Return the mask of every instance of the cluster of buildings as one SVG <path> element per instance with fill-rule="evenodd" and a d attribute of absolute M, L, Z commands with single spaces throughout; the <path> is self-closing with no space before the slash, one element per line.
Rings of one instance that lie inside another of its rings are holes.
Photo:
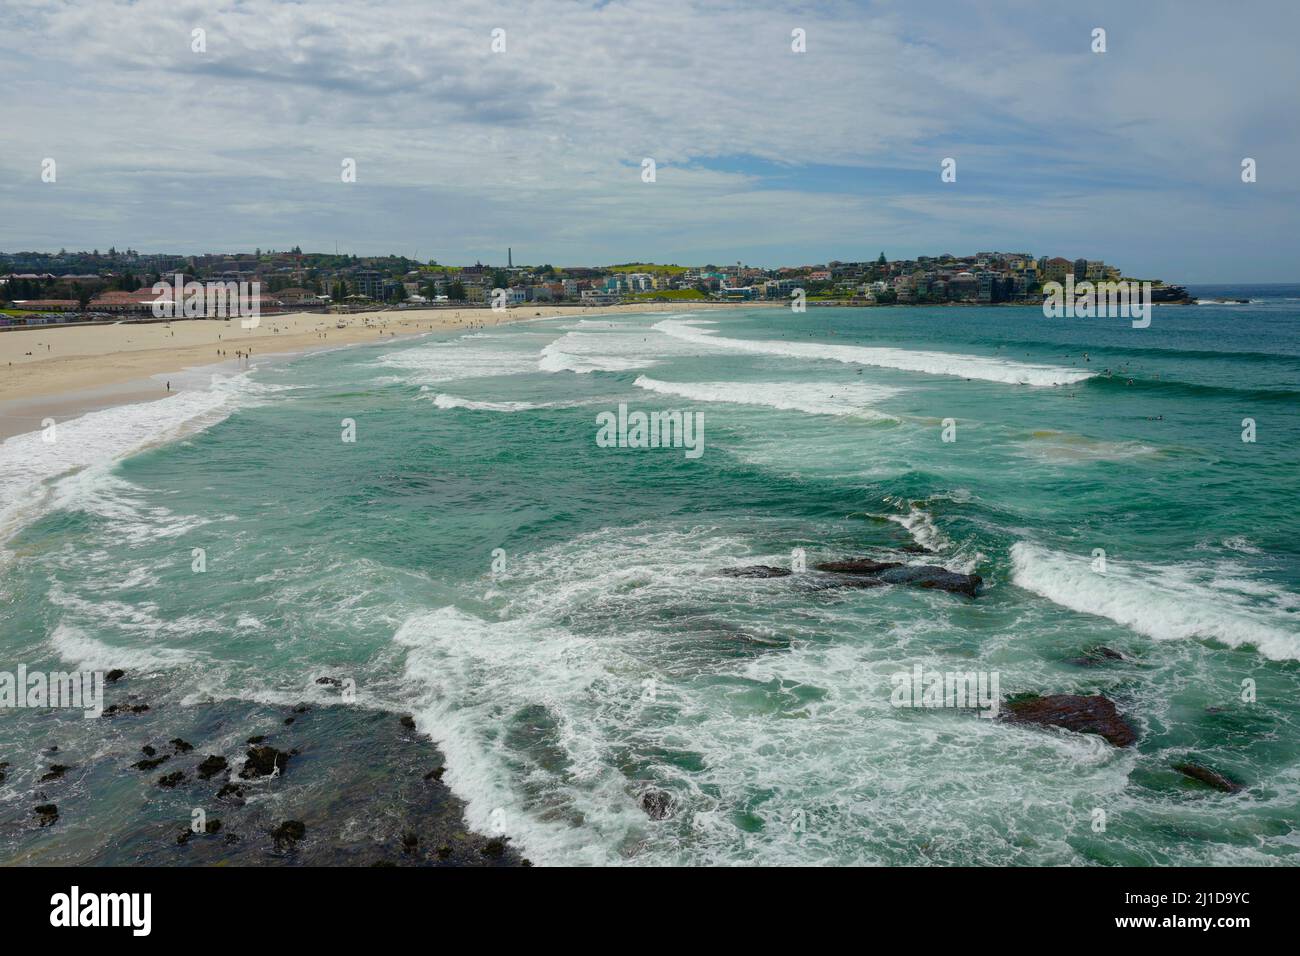
<path fill-rule="evenodd" d="M 152 290 L 156 281 L 171 282 L 177 272 L 196 282 L 256 283 L 262 312 L 375 308 L 378 303 L 398 308 L 476 305 L 568 302 L 601 305 L 659 299 L 786 300 L 800 289 L 809 301 L 846 304 L 1040 303 L 1044 284 L 1071 276 L 1077 281 L 1121 280 L 1121 270 L 1100 260 L 1036 257 L 1027 252 L 982 252 L 967 256 L 924 256 L 914 259 L 841 262 L 764 269 L 742 265 L 684 267 L 675 265 L 632 264 L 604 267 L 515 266 L 509 252 L 506 265 L 447 266 L 395 256 L 371 257 L 310 253 L 294 250 L 187 256 L 120 251 L 0 254 L 0 325 L 152 314 L 157 295 Z"/>

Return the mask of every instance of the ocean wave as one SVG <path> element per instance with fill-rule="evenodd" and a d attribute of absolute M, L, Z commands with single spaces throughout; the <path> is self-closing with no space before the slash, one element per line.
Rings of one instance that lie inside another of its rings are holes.
<path fill-rule="evenodd" d="M 11 437 L 0 443 L 0 521 L 0 542 L 11 536 L 20 526 L 40 514 L 50 502 L 50 480 L 92 466 L 107 466 L 118 460 L 201 427 L 209 426 L 231 414 L 234 399 L 243 394 L 252 394 L 245 376 L 228 379 L 213 375 L 210 389 L 185 391 L 165 399 L 104 409 L 54 425 L 54 441 L 46 441 L 44 430 Z"/>
<path fill-rule="evenodd" d="M 514 412 L 551 407 L 551 403 L 509 402 L 475 401 L 444 393 L 437 393 L 431 400 L 436 407 L 444 409 L 460 409 L 503 412 Z"/>
<path fill-rule="evenodd" d="M 1193 564 L 1163 565 L 1109 563 L 1105 574 L 1094 571 L 1089 557 L 1053 551 L 1022 540 L 1012 546 L 1013 583 L 1070 610 L 1103 617 L 1157 640 L 1209 639 L 1231 647 L 1252 646 L 1272 660 L 1300 660 L 1300 634 L 1293 614 L 1286 613 L 1286 593 L 1255 581 L 1243 581 L 1224 576 L 1221 568 Z M 1274 592 L 1281 601 L 1264 598 Z"/>
<path fill-rule="evenodd" d="M 1112 391 L 1145 392 L 1160 396 L 1164 395 L 1194 397 L 1221 397 L 1262 402 L 1294 402 L 1300 399 L 1300 390 L 1287 389 L 1249 388 L 1182 381 L 1173 379 L 1160 379 L 1116 372 L 1112 375 L 1099 374 L 1088 381 L 1087 388 L 1105 392 Z"/>
<path fill-rule="evenodd" d="M 518 348 L 510 348 L 503 342 L 486 345 L 475 342 L 464 343 L 467 337 L 447 342 L 429 342 L 416 347 L 400 349 L 385 353 L 376 363 L 379 367 L 393 369 L 403 373 L 404 380 L 417 384 L 437 384 L 466 379 L 514 375 L 535 371 L 532 353 Z"/>
<path fill-rule="evenodd" d="M 108 670 L 119 668 L 130 671 L 150 671 L 189 664 L 196 660 L 192 655 L 182 651 L 157 647 L 148 649 L 113 647 L 89 636 L 81 628 L 59 623 L 49 637 L 50 644 L 64 662 L 85 670 Z"/>
<path fill-rule="evenodd" d="M 1077 383 L 1092 377 L 1096 372 L 1023 363 L 992 357 L 878 347 L 871 347 L 725 338 L 710 330 L 698 328 L 694 323 L 666 320 L 656 324 L 654 328 L 672 337 L 706 347 L 813 360 L 825 360 L 1004 383 L 1046 387 Z"/>
<path fill-rule="evenodd" d="M 633 383 L 638 387 L 657 393 L 685 398 L 692 401 L 752 405 L 819 415 L 850 416 L 883 420 L 897 420 L 869 407 L 873 403 L 888 399 L 900 393 L 899 389 L 862 383 L 839 384 L 763 382 L 699 382 L 683 383 L 659 381 L 640 375 Z"/>
<path fill-rule="evenodd" d="M 589 353 L 578 355 L 563 351 L 553 343 L 544 348 L 537 364 L 539 370 L 549 372 L 561 372 L 566 371 L 582 374 L 594 372 L 617 372 L 644 368 L 654 364 L 651 359 L 598 355 Z"/>

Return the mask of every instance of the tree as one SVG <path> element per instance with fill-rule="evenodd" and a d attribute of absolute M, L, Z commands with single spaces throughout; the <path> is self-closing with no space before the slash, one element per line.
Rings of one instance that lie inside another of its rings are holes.
<path fill-rule="evenodd" d="M 449 300 L 458 302 L 467 300 L 467 293 L 463 283 L 459 280 L 455 280 L 448 288 L 447 293 Z"/>
<path fill-rule="evenodd" d="M 882 266 L 887 265 L 887 260 L 883 251 L 882 250 L 877 260 L 877 265 Z"/>

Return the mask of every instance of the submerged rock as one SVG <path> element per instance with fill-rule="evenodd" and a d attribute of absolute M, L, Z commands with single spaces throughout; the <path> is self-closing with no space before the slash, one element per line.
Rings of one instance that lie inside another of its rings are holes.
<path fill-rule="evenodd" d="M 1104 646 L 1097 646 L 1086 651 L 1082 656 L 1069 659 L 1069 663 L 1081 666 L 1097 666 L 1111 660 L 1125 660 L 1124 656 L 1119 652 Z"/>
<path fill-rule="evenodd" d="M 1099 735 L 1115 746 L 1126 747 L 1136 742 L 1137 734 L 1118 712 L 1113 702 L 1103 696 L 1055 695 L 1043 696 L 1030 695 L 1009 700 L 1004 705 L 1004 719 L 1012 723 L 1027 723 L 1061 727 L 1075 732 Z"/>
<path fill-rule="evenodd" d="M 727 576 L 745 578 L 756 578 L 760 579 L 786 577 L 792 574 L 791 569 L 765 565 L 755 565 L 720 569 L 720 574 Z"/>
<path fill-rule="evenodd" d="M 273 830 L 271 834 L 275 841 L 277 848 L 291 848 L 305 836 L 306 828 L 302 821 L 290 820 L 282 823 Z"/>
<path fill-rule="evenodd" d="M 169 755 L 162 755 L 164 756 L 148 759 L 143 759 L 132 765 L 132 768 L 142 771 L 149 771 L 156 768 L 164 762 L 169 759 Z"/>
<path fill-rule="evenodd" d="M 1231 793 L 1239 792 L 1243 789 L 1242 785 L 1205 766 L 1189 762 L 1180 762 L 1172 765 L 1174 769 L 1185 776 L 1198 781 L 1222 792 Z"/>
<path fill-rule="evenodd" d="M 241 770 L 239 776 L 244 779 L 248 779 L 264 776 L 269 776 L 277 772 L 283 772 L 289 759 L 289 755 L 269 746 L 254 746 L 247 751 L 245 764 Z"/>
<path fill-rule="evenodd" d="M 877 579 L 892 584 L 906 584 L 921 588 L 942 590 L 954 593 L 962 593 L 974 598 L 982 584 L 982 576 L 949 571 L 941 567 L 921 565 L 910 565 L 882 571 Z"/>
<path fill-rule="evenodd" d="M 183 753 L 188 753 L 194 749 L 192 745 L 180 738 L 173 738 L 168 742 L 174 747 L 174 752 L 178 754 Z"/>
<path fill-rule="evenodd" d="M 50 826 L 60 818 L 56 804 L 44 804 L 35 806 L 34 813 L 37 814 L 39 826 L 44 827 Z"/>
<path fill-rule="evenodd" d="M 220 789 L 217 794 L 217 799 L 222 799 L 229 796 L 241 801 L 245 794 L 245 790 L 242 786 L 232 783 L 226 783 Z"/>
<path fill-rule="evenodd" d="M 177 771 L 159 778 L 157 782 L 158 786 L 170 789 L 175 787 L 185 780 L 185 775 L 182 771 Z"/>
<path fill-rule="evenodd" d="M 671 796 L 664 791 L 654 789 L 645 791 L 642 795 L 639 802 L 641 807 L 652 820 L 663 820 L 671 815 L 673 807 Z"/>
<path fill-rule="evenodd" d="M 105 681 L 108 683 L 113 683 L 125 676 L 125 672 L 121 669 L 111 669 L 105 676 Z"/>
<path fill-rule="evenodd" d="M 843 561 L 827 562 L 815 565 L 816 570 L 834 573 L 860 575 L 875 575 L 887 570 L 904 567 L 901 562 L 882 562 L 869 559 L 853 559 Z"/>
<path fill-rule="evenodd" d="M 50 766 L 49 771 L 39 778 L 39 782 L 43 783 L 61 779 L 70 768 L 69 766 L 55 764 Z"/>
<path fill-rule="evenodd" d="M 132 704 L 118 703 L 105 708 L 103 712 L 103 716 L 115 716 L 121 714 L 138 714 L 147 712 L 151 710 L 149 704 Z"/>
<path fill-rule="evenodd" d="M 975 597 L 983 582 L 979 575 L 950 571 L 942 567 L 926 565 L 909 565 L 898 562 L 860 558 L 820 563 L 813 567 L 821 575 L 809 575 L 803 582 L 809 589 L 820 590 L 835 588 L 870 588 L 893 584 L 903 584 L 926 589 L 936 589 Z M 755 565 L 723 569 L 720 574 L 740 578 L 773 578 L 790 576 L 792 572 L 788 569 L 764 565 Z"/>

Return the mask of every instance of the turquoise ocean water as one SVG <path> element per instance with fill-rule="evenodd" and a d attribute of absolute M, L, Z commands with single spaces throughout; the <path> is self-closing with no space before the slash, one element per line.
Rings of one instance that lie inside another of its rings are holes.
<path fill-rule="evenodd" d="M 478 830 L 507 833 L 536 863 L 1271 864 L 1300 859 L 1300 405 L 1300 290 L 1270 290 L 1248 304 L 1158 308 L 1147 330 L 1120 319 L 1049 319 L 1023 308 L 772 309 L 551 319 L 269 361 L 158 403 L 111 409 L 61 424 L 55 443 L 24 435 L 0 444 L 0 670 L 124 667 L 154 708 L 232 699 L 287 704 L 338 699 L 318 676 L 354 678 L 358 705 L 411 713 L 448 756 L 446 778 Z M 1137 746 L 979 718 L 967 710 L 892 707 L 890 676 L 919 664 L 927 670 L 997 672 L 1002 693 L 1106 693 L 1140 733 Z M 84 755 L 109 746 L 110 722 L 26 711 L 1 714 L 0 858 L 14 858 L 45 837 L 28 825 L 39 752 L 52 735 Z M 979 598 L 902 587 L 811 591 L 793 579 L 745 580 L 715 574 L 735 564 L 789 565 L 797 548 L 809 563 L 868 555 L 980 573 L 986 584 Z M 597 414 L 628 409 L 702 411 L 705 451 L 597 447 Z M 150 807 L 133 784 L 88 780 L 62 802 L 77 810 L 71 840 L 98 847 Z M 1184 759 L 1206 764 L 1247 785 L 1232 796 L 1195 785 L 1170 768 Z M 669 795 L 671 814 L 653 821 L 639 804 L 647 789 Z M 1075 661 L 1101 644 L 1125 656 L 1095 667 Z"/>

